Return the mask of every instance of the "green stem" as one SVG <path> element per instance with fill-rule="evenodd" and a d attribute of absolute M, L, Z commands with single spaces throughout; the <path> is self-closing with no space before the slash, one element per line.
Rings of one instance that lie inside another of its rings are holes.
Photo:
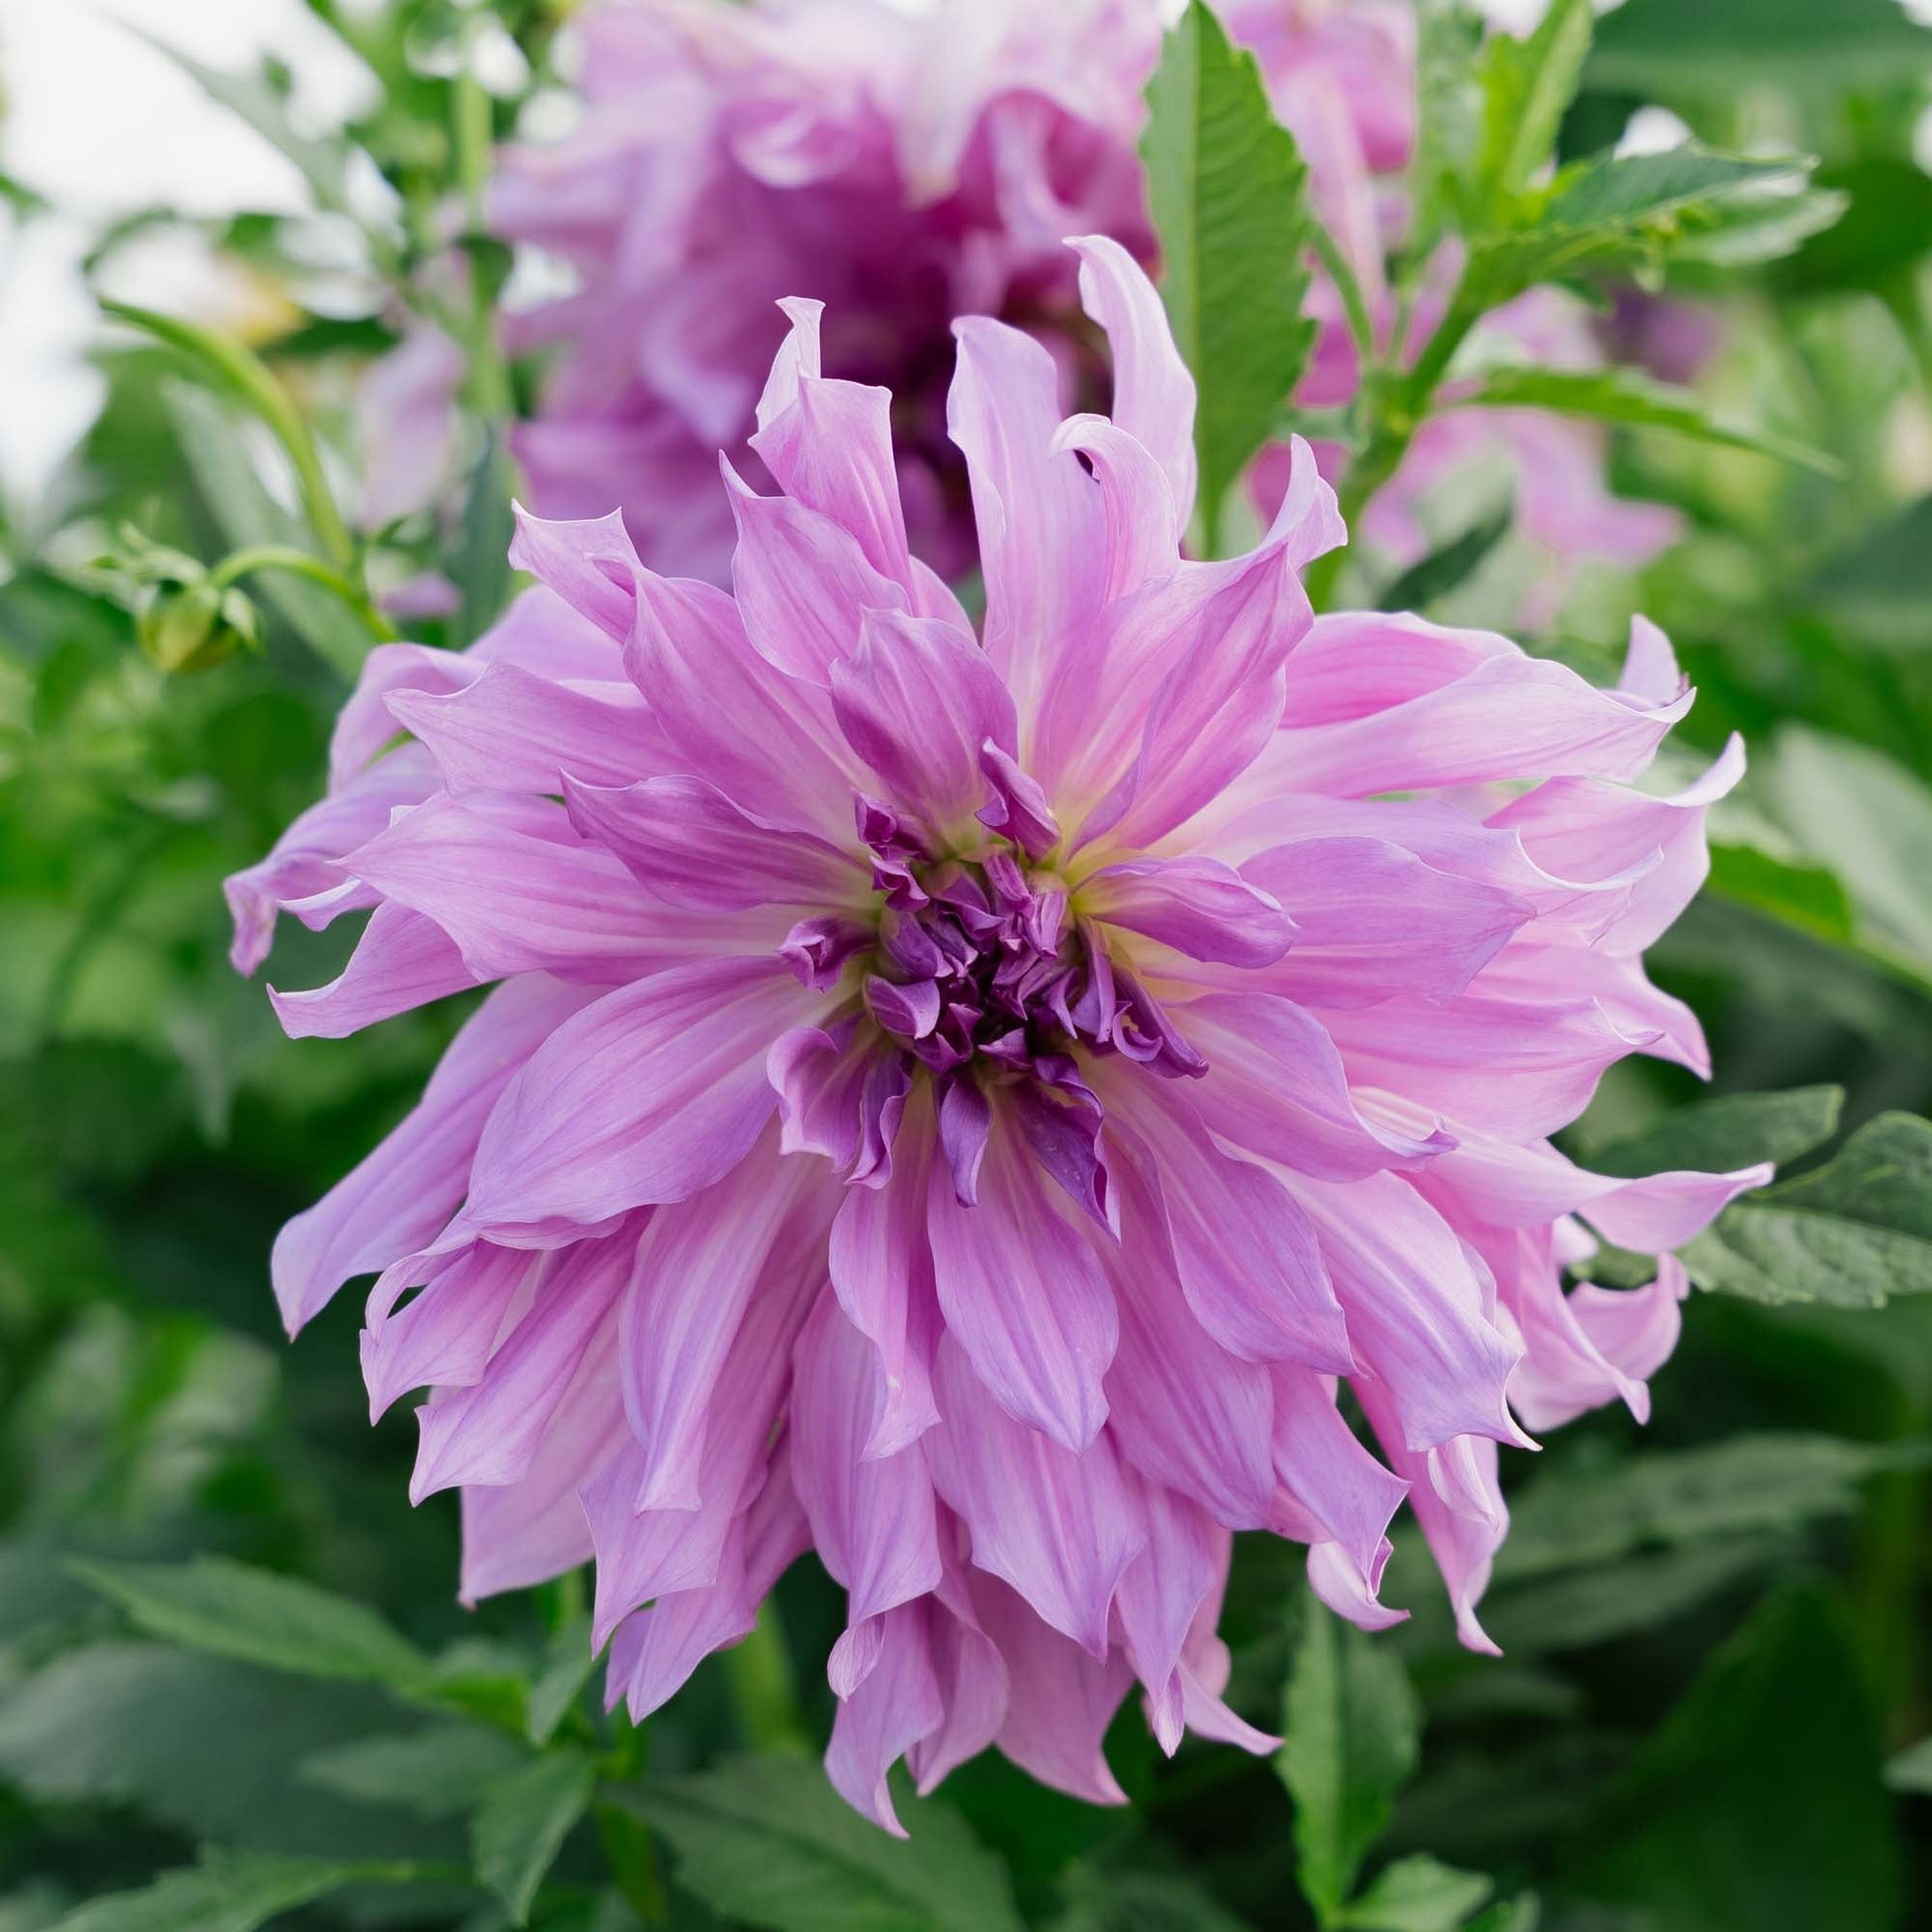
<path fill-rule="evenodd" d="M 1364 377 L 1378 355 L 1374 327 L 1358 277 L 1338 242 L 1323 222 L 1316 220 L 1311 223 L 1315 252 L 1340 295 L 1351 335 L 1358 350 Z"/>
<path fill-rule="evenodd" d="M 1352 535 L 1372 498 L 1395 476 L 1427 417 L 1456 351 L 1480 317 L 1481 311 L 1459 288 L 1441 324 L 1411 368 L 1399 375 L 1367 369 L 1359 392 L 1366 429 L 1361 449 L 1346 471 L 1337 493 L 1340 516 Z M 1316 611 L 1330 609 L 1347 550 L 1343 548 L 1318 558 L 1304 576 L 1308 593 Z"/>
<path fill-rule="evenodd" d="M 395 641 L 399 634 L 362 587 L 316 556 L 289 545 L 262 544 L 235 551 L 210 572 L 210 582 L 222 589 L 257 570 L 278 570 L 304 578 L 331 592 L 352 610 L 379 642 Z"/>
<path fill-rule="evenodd" d="M 646 1928 L 668 1924 L 668 1904 L 650 1832 L 636 1814 L 626 1808 L 600 1800 L 593 1805 L 593 1816 L 615 1885 L 640 1921 Z"/>
<path fill-rule="evenodd" d="M 305 512 L 325 552 L 345 576 L 357 569 L 357 546 L 334 499 L 315 440 L 300 411 L 260 358 L 238 341 L 191 322 L 111 300 L 102 300 L 103 312 L 152 336 L 202 364 L 263 421 L 284 449 L 294 470 Z"/>
<path fill-rule="evenodd" d="M 479 237 L 487 233 L 486 194 L 493 155 L 493 128 L 491 100 L 475 73 L 472 44 L 466 42 L 464 63 L 453 83 L 452 128 L 458 187 L 464 199 L 469 232 Z M 507 367 L 496 339 L 491 298 L 473 260 L 470 277 L 470 307 L 466 346 L 470 361 L 470 385 L 473 407 L 487 426 L 502 423 L 511 415 L 512 400 Z M 473 39 L 478 24 L 473 20 L 470 30 Z"/>
<path fill-rule="evenodd" d="M 737 1710 L 748 1742 L 758 1749 L 797 1754 L 808 1754 L 809 1746 L 793 1690 L 791 1671 L 775 1604 L 769 1597 L 760 1608 L 755 1629 L 745 1641 L 723 1654 Z"/>

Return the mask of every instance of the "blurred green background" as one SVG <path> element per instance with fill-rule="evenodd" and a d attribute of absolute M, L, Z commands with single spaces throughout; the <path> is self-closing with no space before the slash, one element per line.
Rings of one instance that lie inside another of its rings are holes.
<path fill-rule="evenodd" d="M 288 1347 L 265 1284 L 269 1239 L 400 1117 L 460 1016 L 438 1009 L 345 1042 L 283 1040 L 259 989 L 230 974 L 221 878 L 258 857 L 319 788 L 345 615 L 283 579 L 263 588 L 265 648 L 198 677 L 167 677 L 137 649 L 124 584 L 91 568 L 123 523 L 201 559 L 287 529 L 238 424 L 170 351 L 103 329 L 93 346 L 106 401 L 60 477 L 0 519 L 0 1932 L 53 1926 L 77 1901 L 188 1863 L 198 1847 L 424 1867 L 428 1883 L 353 1887 L 303 1909 L 303 1924 L 497 1926 L 505 1907 L 466 1877 L 466 1806 L 518 1763 L 529 1699 L 579 1626 L 573 1586 L 459 1610 L 454 1497 L 408 1509 L 409 1415 L 367 1428 L 350 1293 Z M 1516 1523 L 1488 1602 L 1504 1663 L 1461 1654 L 1416 1549 L 1401 1548 L 1386 1594 L 1419 1613 L 1376 1645 L 1414 1687 L 1423 1744 L 1375 1856 L 1425 1853 L 1537 1896 L 1551 1932 L 1877 1932 L 1932 1923 L 1932 1752 L 1931 1578 L 1932 1300 L 1857 1309 L 1698 1295 L 1643 1434 L 1618 1411 L 1586 1420 L 1510 1470 Z M 1618 435 L 1617 485 L 1684 509 L 1686 536 L 1637 580 L 1589 577 L 1536 646 L 1598 669 L 1637 607 L 1669 630 L 1702 696 L 1681 736 L 1708 753 L 1741 729 L 1754 755 L 1746 792 L 1717 818 L 1714 887 L 1653 954 L 1655 978 L 1693 1003 L 1712 1034 L 1720 1093 L 1842 1087 L 1842 1126 L 1932 1107 L 1932 215 L 1924 39 L 1887 0 L 1714 0 L 1697 8 L 1635 4 L 1601 39 L 1564 132 L 1573 153 L 1612 142 L 1638 108 L 1664 108 L 1717 146 L 1774 143 L 1820 156 L 1819 185 L 1848 197 L 1843 218 L 1768 267 L 1673 269 L 1667 292 L 1716 330 L 1699 387 L 1713 405 L 1830 451 L 1840 478 L 1635 430 Z M 799 1924 L 959 1923 L 975 1888 L 1008 1886 L 1026 1922 L 1079 1928 L 1296 1926 L 1288 1797 L 1272 1764 L 1194 1743 L 1163 1761 L 1130 1708 L 1111 1747 L 1132 1811 L 1091 1812 L 985 1758 L 908 1816 L 947 1905 L 851 1906 Z M 307 1581 L 380 1611 L 460 1688 L 440 1703 L 163 1643 L 75 1574 L 73 1558 L 180 1560 L 207 1552 Z M 786 1751 L 830 1725 L 819 1658 L 842 1616 L 836 1591 L 807 1562 L 791 1574 L 753 1669 L 717 1658 L 626 1752 L 673 1775 L 763 1745 L 783 1803 L 806 1806 Z M 251 212 L 194 230 L 252 290 L 255 346 L 336 439 L 355 369 L 391 336 L 384 300 L 320 302 L 304 218 Z M 397 0 L 365 30 L 386 90 L 353 137 L 409 194 L 432 200 L 455 178 L 449 77 L 428 58 L 445 9 Z M 1226 1623 L 1241 1711 L 1278 1725 L 1301 1617 L 1296 1552 L 1243 1539 Z M 624 1831 L 602 1813 L 570 1833 L 535 1922 L 614 1929 L 633 1921 L 606 1875 Z M 1615 1074 L 1571 1144 L 1588 1156 L 1690 1098 L 1675 1072 L 1633 1063 Z M 666 1825 L 677 1923 L 735 1922 L 701 1845 Z M 308 986 L 333 976 L 348 941 L 285 928 L 266 980 Z M 487 573 L 501 512 L 484 460 L 468 526 L 444 537 Z M 1896 1224 L 1898 1279 L 1932 1287 L 1932 1207 Z M 1477 571 L 1432 614 L 1502 621 L 1507 588 Z M 161 209 L 94 239 L 87 274 L 109 287 L 123 249 L 171 221 Z M 51 216 L 32 181 L 0 181 L 15 243 Z M 550 11 L 496 7 L 540 75 Z M 1409 1695 L 1352 1652 L 1335 1667 L 1361 1698 Z M 168 1925 L 249 1926 L 192 1901 Z M 273 73 L 241 104 L 273 120 Z M 520 92 L 486 105 L 506 128 Z"/>

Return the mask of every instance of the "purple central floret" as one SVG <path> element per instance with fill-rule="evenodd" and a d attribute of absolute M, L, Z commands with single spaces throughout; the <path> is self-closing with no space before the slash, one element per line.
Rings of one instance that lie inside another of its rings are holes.
<path fill-rule="evenodd" d="M 1158 1002 L 1110 956 L 1094 924 L 1074 915 L 1066 885 L 1051 872 L 1034 870 L 1002 839 L 966 857 L 931 858 L 922 831 L 877 801 L 858 800 L 859 829 L 874 856 L 874 883 L 885 898 L 872 967 L 863 984 L 864 1004 L 881 1029 L 938 1077 L 949 1076 L 981 1059 L 1064 1087 L 1067 1049 L 1074 1041 L 1099 1054 L 1120 1053 L 1171 1076 L 1203 1074 L 1207 1063 L 1179 1036 Z"/>

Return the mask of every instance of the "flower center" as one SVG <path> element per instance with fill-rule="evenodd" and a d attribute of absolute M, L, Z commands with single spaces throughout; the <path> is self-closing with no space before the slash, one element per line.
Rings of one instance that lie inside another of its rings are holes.
<path fill-rule="evenodd" d="M 1006 839 L 994 837 L 968 855 L 932 859 L 924 836 L 886 807 L 862 808 L 862 831 L 874 856 L 874 883 L 884 901 L 862 997 L 878 1027 L 938 1076 L 979 1062 L 1059 1082 L 1069 1048 L 1127 1056 L 1169 1075 L 1198 1075 L 1207 1068 L 1130 970 L 1111 957 L 1100 926 L 1080 914 L 1075 897 L 1055 872 L 1033 865 Z"/>

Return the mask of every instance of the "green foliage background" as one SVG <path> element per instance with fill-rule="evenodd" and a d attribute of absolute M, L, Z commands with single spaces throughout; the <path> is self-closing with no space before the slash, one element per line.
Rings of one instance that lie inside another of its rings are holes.
<path fill-rule="evenodd" d="M 1510 1468 L 1514 1523 L 1485 1612 L 1505 1661 L 1461 1653 L 1421 1550 L 1401 1546 L 1385 1593 L 1415 1618 L 1372 1640 L 1309 1608 L 1291 1549 L 1243 1539 L 1225 1620 L 1240 1711 L 1289 1736 L 1279 1765 L 1191 1743 L 1166 1762 L 1130 1707 L 1110 1747 L 1133 1808 L 1098 1812 L 1040 1790 L 990 1755 L 903 1812 L 909 1849 L 847 1814 L 812 1763 L 831 1720 L 820 1660 L 842 1607 L 809 1562 L 785 1579 L 768 1622 L 641 1731 L 605 1718 L 588 1669 L 583 1580 L 460 1611 L 453 1498 L 408 1510 L 409 1416 L 366 1427 L 350 1293 L 288 1348 L 265 1286 L 269 1239 L 401 1115 L 455 1024 L 434 1010 L 345 1042 L 284 1041 L 259 991 L 229 974 L 220 888 L 317 792 L 327 727 L 371 629 L 367 586 L 438 560 L 463 596 L 434 641 L 464 642 L 501 606 L 507 475 L 493 431 L 528 389 L 489 342 L 499 251 L 472 236 L 467 308 L 438 315 L 472 351 L 467 501 L 363 544 L 332 524 L 329 483 L 352 370 L 393 337 L 397 298 L 436 307 L 437 207 L 469 196 L 518 101 L 483 94 L 462 58 L 481 21 L 499 23 L 541 77 L 559 7 L 393 0 L 336 21 L 384 82 L 380 105 L 337 142 L 291 133 L 276 73 L 207 80 L 292 154 L 324 210 L 343 208 L 345 142 L 363 148 L 397 190 L 395 220 L 363 234 L 383 301 L 350 318 L 304 309 L 299 221 L 244 214 L 211 238 L 287 296 L 259 363 L 194 338 L 102 329 L 108 402 L 58 488 L 0 525 L 0 1932 L 241 1932 L 272 1921 L 321 1927 L 714 1927 L 1189 1932 L 1316 1924 L 1379 1932 L 1883 1932 L 1932 1923 L 1932 184 L 1922 166 L 1929 38 L 1889 0 L 1632 0 L 1600 22 L 1562 0 L 1536 38 L 1487 46 L 1448 0 L 1422 0 L 1427 97 L 1416 233 L 1469 237 L 1468 317 L 1536 281 L 1647 287 L 1709 306 L 1724 345 L 1690 396 L 1634 376 L 1489 370 L 1487 395 L 1613 422 L 1619 487 L 1683 507 L 1688 534 L 1640 578 L 1588 577 L 1537 647 L 1604 675 L 1632 608 L 1665 625 L 1703 694 L 1683 735 L 1706 752 L 1743 730 L 1754 771 L 1715 821 L 1712 887 L 1652 959 L 1710 1028 L 1720 1078 L 1707 1103 L 1671 1068 L 1619 1068 L 1572 1144 L 1608 1171 L 1777 1158 L 1788 1176 L 1730 1211 L 1688 1255 L 1699 1288 L 1647 1433 L 1606 1412 Z M 1308 233 L 1301 166 L 1206 16 L 1194 12 L 1157 88 L 1149 152 L 1182 341 L 1206 346 L 1203 475 L 1223 483 L 1273 428 L 1306 343 L 1296 253 L 1259 281 L 1241 269 L 1272 236 Z M 1506 625 L 1524 566 L 1495 502 L 1465 490 L 1440 511 L 1437 554 L 1393 584 L 1351 559 L 1317 590 Z M 223 558 L 269 546 L 315 565 L 241 572 L 262 635 L 201 676 L 169 676 L 137 648 L 133 608 Z M 1390 473 L 1449 363 L 1381 373 L 1348 422 L 1353 508 Z M 1667 106 L 1703 143 L 1662 169 L 1545 168 L 1604 150 L 1641 106 Z M 330 978 L 347 939 L 286 930 L 265 977 L 298 986 Z M 265 419 L 300 484 L 310 438 L 313 488 L 270 489 L 255 457 Z M 31 192 L 2 182 L 16 222 L 37 218 Z"/>

